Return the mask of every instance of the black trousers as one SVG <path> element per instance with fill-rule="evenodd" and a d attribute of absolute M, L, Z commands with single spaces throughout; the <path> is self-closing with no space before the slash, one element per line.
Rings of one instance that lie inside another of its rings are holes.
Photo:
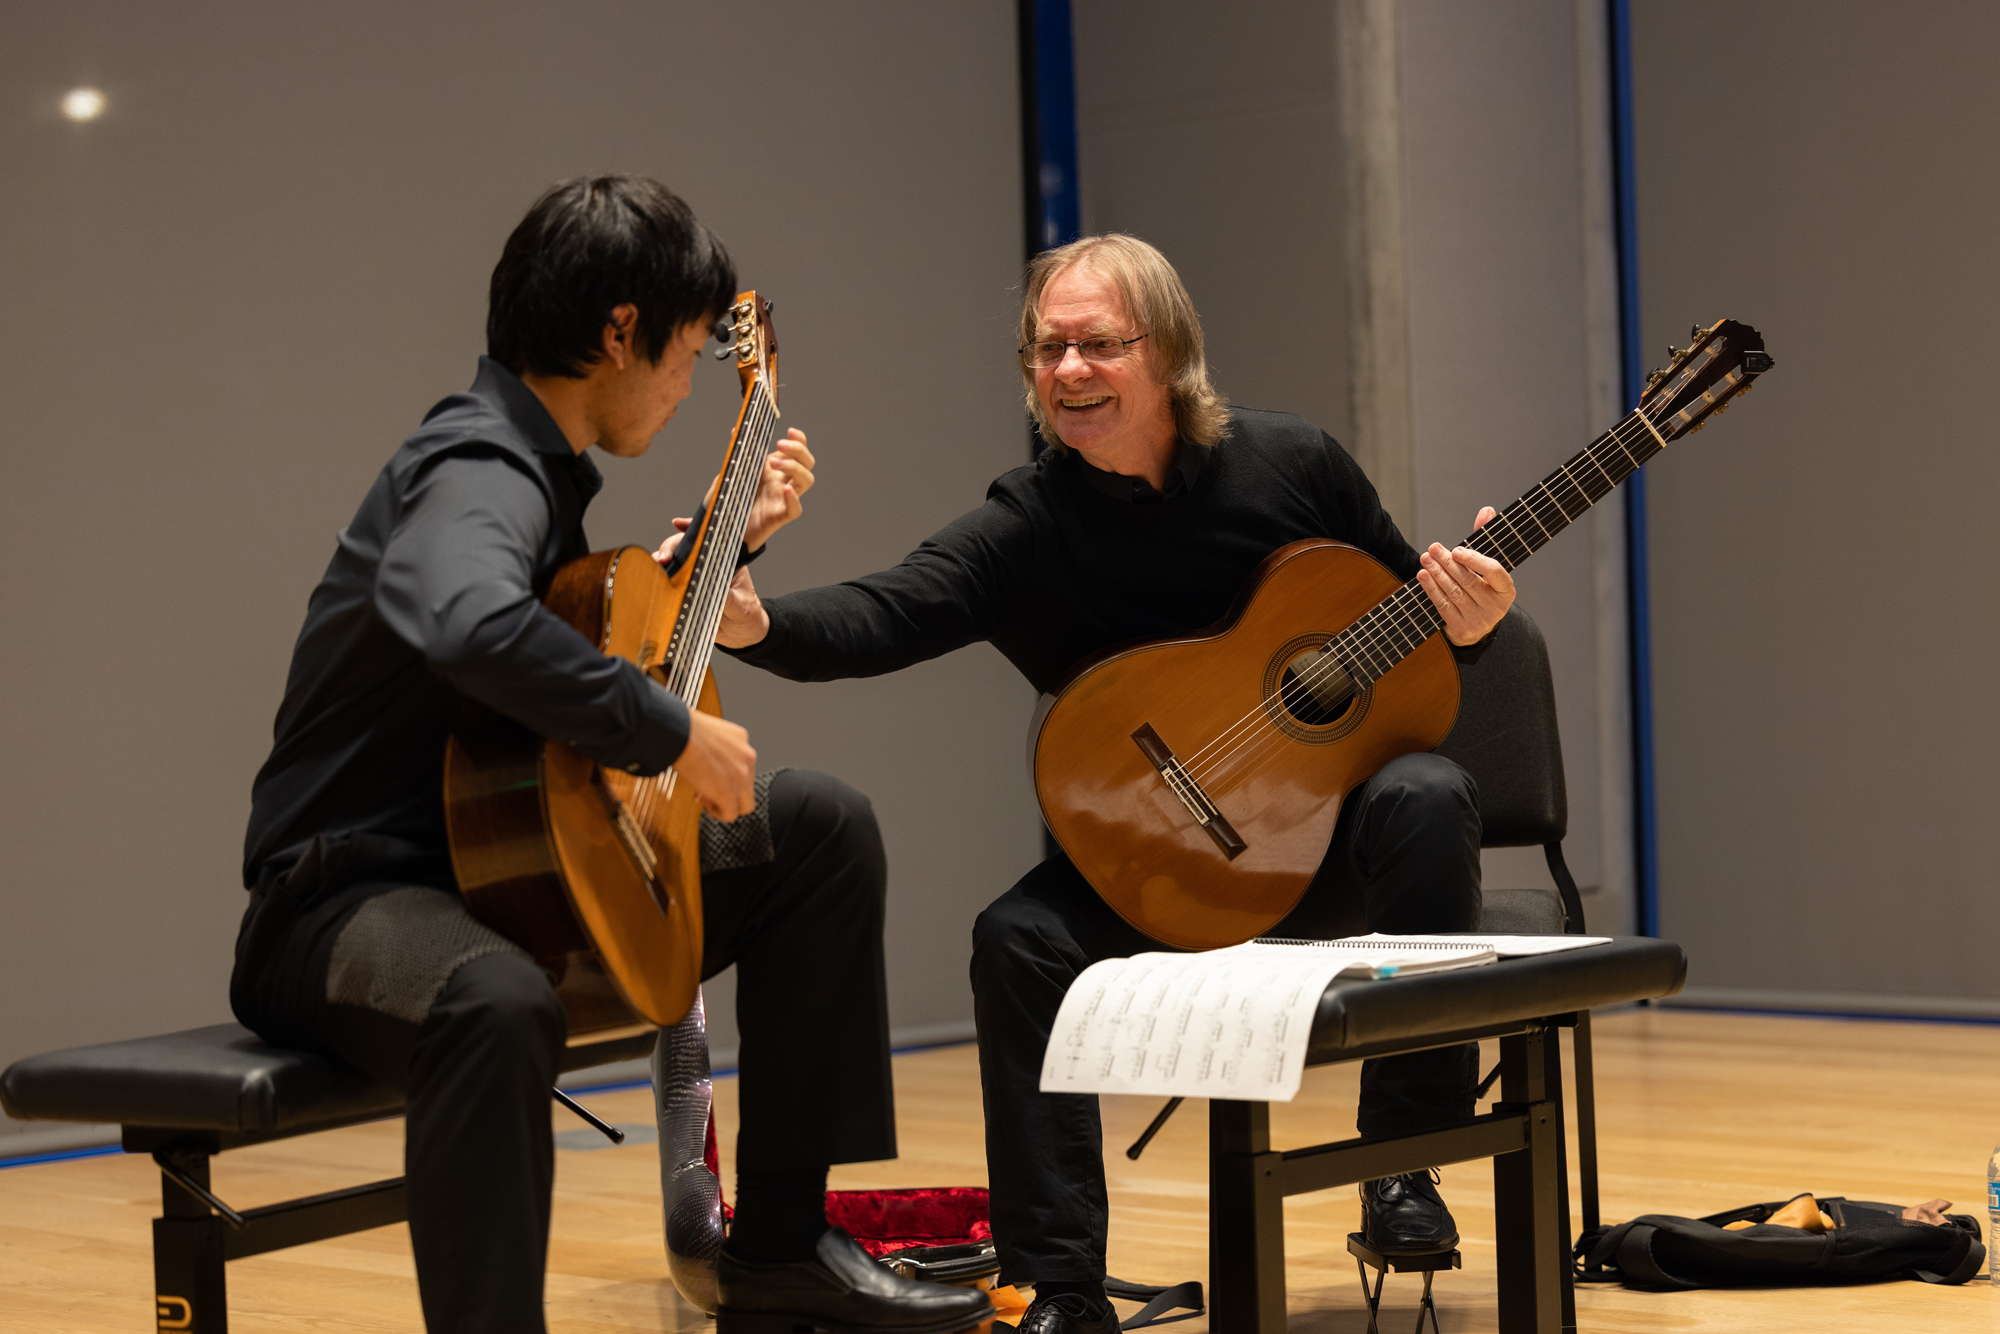
<path fill-rule="evenodd" d="M 233 996 L 241 1020 L 273 1041 L 329 1051 L 405 1092 L 409 1222 L 426 1325 L 437 1334 L 543 1334 L 543 1291 L 554 1162 L 550 1106 L 566 1029 L 562 1007 L 542 970 L 520 951 L 497 949 L 457 966 L 418 1023 L 354 1003 L 303 1004 L 299 996 L 327 996 L 332 944 L 382 886 L 357 884 L 277 929 L 263 929 L 254 958 L 240 954 Z M 885 860 L 872 810 L 863 795 L 828 775 L 787 769 L 769 782 L 770 861 L 704 874 L 704 978 L 737 966 L 741 1121 L 736 1158 L 744 1172 L 775 1172 L 896 1156 L 883 951 Z M 420 904 L 433 917 L 459 901 L 450 890 Z M 296 985 L 301 967 L 316 978 L 309 988 Z"/>
<path fill-rule="evenodd" d="M 1098 1101 L 1094 1095 L 1044 1094 L 1038 1088 L 1045 1046 L 1064 993 L 1083 969 L 1100 960 L 1167 948 L 1138 932 L 1102 902 L 1064 855 L 1043 862 L 982 913 L 975 925 L 972 975 L 985 1112 L 993 1230 L 1005 1283 L 1084 1282 L 1104 1278 L 1108 1217 Z M 1449 759 L 1418 753 L 1395 760 L 1349 796 L 1340 816 L 1326 860 L 1298 906 L 1271 934 L 1320 939 L 1367 930 L 1414 933 L 1475 930 L 1480 916 L 1479 820 L 1473 779 Z M 1474 1111 L 1477 1046 L 1468 1045 L 1368 1061 L 1363 1066 L 1358 1125 L 1364 1135 L 1416 1131 L 1462 1119 Z"/>

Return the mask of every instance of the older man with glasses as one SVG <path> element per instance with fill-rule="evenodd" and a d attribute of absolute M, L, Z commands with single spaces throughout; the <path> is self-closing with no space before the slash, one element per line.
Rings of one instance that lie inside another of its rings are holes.
<path fill-rule="evenodd" d="M 1050 448 L 1034 463 L 995 480 L 983 505 L 948 525 L 894 568 L 842 584 L 759 600 L 746 572 L 738 578 L 718 641 L 748 662 L 799 681 L 883 674 L 983 639 L 998 647 L 1040 691 L 1054 691 L 1078 663 L 1112 645 L 1191 632 L 1221 620 L 1260 561 L 1299 538 L 1331 538 L 1357 546 L 1430 593 L 1456 651 L 1475 651 L 1513 602 L 1514 584 L 1501 564 L 1468 548 L 1412 550 L 1351 458 L 1331 438 L 1295 416 L 1229 406 L 1209 383 L 1198 316 L 1178 274 L 1156 249 L 1132 237 L 1108 234 L 1043 253 L 1028 269 L 1019 350 L 1028 410 Z M 1118 1326 L 1104 1290 L 1108 1214 L 1097 1099 L 1038 1091 L 1042 1054 L 1065 989 L 1091 962 L 1161 948 L 1105 906 L 1064 854 L 1043 861 L 982 914 L 975 925 L 972 970 L 986 1118 L 994 1235 L 1007 1281 L 1036 1287 L 1023 1334 L 1106 1334 Z M 1348 797 L 1321 871 L 1276 935 L 1326 938 L 1356 929 L 1435 933 L 1475 929 L 1480 913 L 1479 821 L 1471 779 L 1449 760 L 1421 753 L 1394 760 Z M 1357 1121 L 1362 1134 L 1410 1133 L 1470 1116 L 1474 1106 L 1476 1045 L 1366 1062 Z M 1363 1183 L 1364 1229 L 1372 1245 L 1392 1254 L 1449 1249 L 1458 1232 L 1428 1173 Z"/>

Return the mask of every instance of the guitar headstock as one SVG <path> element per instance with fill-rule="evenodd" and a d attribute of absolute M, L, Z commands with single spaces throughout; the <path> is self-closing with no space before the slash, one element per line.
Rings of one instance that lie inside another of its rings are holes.
<path fill-rule="evenodd" d="M 718 359 L 734 355 L 745 395 L 759 379 L 763 380 L 774 414 L 778 407 L 778 347 L 772 315 L 774 304 L 753 290 L 740 293 L 716 326 L 717 337 L 725 340 L 725 346 L 715 353 Z"/>
<path fill-rule="evenodd" d="M 1707 418 L 1724 410 L 1733 397 L 1748 391 L 1755 378 L 1776 364 L 1764 349 L 1763 338 L 1756 328 L 1725 318 L 1706 329 L 1695 326 L 1687 349 L 1669 349 L 1672 359 L 1667 367 L 1652 372 L 1637 407 L 1663 440 L 1669 441 L 1701 429 Z"/>

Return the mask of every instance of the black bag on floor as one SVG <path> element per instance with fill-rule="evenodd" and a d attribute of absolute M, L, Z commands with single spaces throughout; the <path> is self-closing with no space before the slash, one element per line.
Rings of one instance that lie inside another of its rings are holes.
<path fill-rule="evenodd" d="M 1682 1289 L 1791 1283 L 1825 1284 L 1915 1277 L 1931 1283 L 1962 1284 L 1982 1270 L 1986 1256 L 1977 1219 L 1964 1214 L 1946 1214 L 1947 1226 L 1904 1219 L 1900 1206 L 1835 1197 L 1818 1199 L 1819 1207 L 1836 1225 L 1828 1232 L 1764 1223 L 1790 1201 L 1758 1204 L 1697 1219 L 1653 1214 L 1583 1234 L 1575 1249 L 1582 1281 L 1618 1281 L 1637 1288 Z M 1725 1225 L 1743 1220 L 1753 1226 L 1729 1231 Z"/>

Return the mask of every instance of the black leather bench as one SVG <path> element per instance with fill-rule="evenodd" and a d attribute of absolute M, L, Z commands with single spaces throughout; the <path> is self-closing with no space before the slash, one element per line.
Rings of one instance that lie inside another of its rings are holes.
<path fill-rule="evenodd" d="M 225 1262 L 406 1220 L 408 1206 L 402 1177 L 240 1211 L 211 1192 L 209 1157 L 226 1150 L 393 1116 L 404 1109 L 401 1095 L 331 1057 L 269 1046 L 238 1024 L 222 1024 L 149 1038 L 66 1049 L 20 1060 L 0 1075 L 0 1106 L 13 1118 L 120 1124 L 125 1152 L 150 1154 L 162 1173 L 162 1215 L 152 1222 L 158 1329 L 223 1334 L 227 1328 Z M 650 1055 L 655 1036 L 648 1030 L 571 1045 L 561 1061 L 564 1073 Z"/>
<path fill-rule="evenodd" d="M 1307 1065 L 1342 1062 L 1491 1038 L 1500 1043 L 1500 1089 L 1492 1111 L 1446 1129 L 1408 1136 L 1354 1139 L 1288 1150 L 1271 1147 L 1268 1103 L 1215 1100 L 1210 1103 L 1210 1328 L 1238 1334 L 1276 1334 L 1286 1328 L 1283 1202 L 1284 1197 L 1481 1157 L 1493 1157 L 1500 1334 L 1558 1334 L 1575 1329 L 1559 1033 L 1595 1007 L 1670 996 L 1684 985 L 1686 960 L 1678 945 L 1648 938 L 1620 937 L 1605 945 L 1381 982 L 1335 980 L 1320 1000 L 1308 1048 Z"/>

